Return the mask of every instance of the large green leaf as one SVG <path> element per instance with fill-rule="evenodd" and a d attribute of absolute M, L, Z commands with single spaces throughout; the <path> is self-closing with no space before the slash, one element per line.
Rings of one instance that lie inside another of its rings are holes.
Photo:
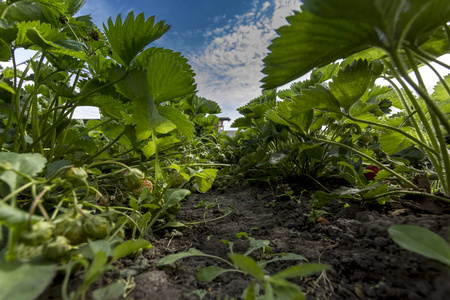
<path fill-rule="evenodd" d="M 6 299 L 23 300 L 36 299 L 46 288 L 51 282 L 56 273 L 57 264 L 43 264 L 21 263 L 17 261 L 12 261 L 10 262 L 0 264 L 0 299 Z"/>
<path fill-rule="evenodd" d="M 389 234 L 396 243 L 402 247 L 409 250 L 444 263 L 450 266 L 450 247 L 448 243 L 446 243 L 444 239 L 435 233 L 425 228 L 411 225 L 393 225 L 388 230 Z"/>
<path fill-rule="evenodd" d="M 413 44 L 420 45 L 427 41 L 436 29 L 450 21 L 450 7 L 447 0 L 432 0 L 428 1 L 418 0 L 363 0 L 359 1 L 347 0 L 340 1 L 330 0 L 305 0 L 301 11 L 287 18 L 290 25 L 282 27 L 277 31 L 281 36 L 275 39 L 269 48 L 272 52 L 264 59 L 265 65 L 263 72 L 268 75 L 262 80 L 265 88 L 273 88 L 293 80 L 305 74 L 314 67 L 324 65 L 350 55 L 372 47 L 379 47 L 391 52 L 403 45 L 403 37 Z"/>
<path fill-rule="evenodd" d="M 359 100 L 366 91 L 372 78 L 372 72 L 367 61 L 357 60 L 339 71 L 329 84 L 330 89 L 332 93 L 337 99 L 342 107 L 348 112 L 350 108 L 355 102 Z"/>
<path fill-rule="evenodd" d="M 274 88 L 287 83 L 305 74 L 315 67 L 320 66 L 324 66 L 338 59 L 343 58 L 351 54 L 369 48 L 365 43 L 367 39 L 376 39 L 376 34 L 370 26 L 364 24 L 360 26 L 349 21 L 324 18 L 311 14 L 305 11 L 301 12 L 296 11 L 294 15 L 288 17 L 289 26 L 283 26 L 276 31 L 280 36 L 274 39 L 272 45 L 269 46 L 270 54 L 264 59 L 265 67 L 262 72 L 269 75 L 262 79 L 263 84 L 263 88 L 268 89 Z"/>
<path fill-rule="evenodd" d="M 104 25 L 105 34 L 110 42 L 113 53 L 113 58 L 121 64 L 126 66 L 130 65 L 138 54 L 140 52 L 149 44 L 159 38 L 170 29 L 170 26 L 166 25 L 164 21 L 161 21 L 155 24 L 155 17 L 153 16 L 145 20 L 145 17 L 143 13 L 139 14 L 135 20 L 133 10 L 127 16 L 124 22 L 122 24 L 122 19 L 120 14 L 117 16 L 115 25 L 110 17 L 108 20 L 108 26 Z"/>
<path fill-rule="evenodd" d="M 50 23 L 57 27 L 59 20 L 59 16 L 64 15 L 66 11 L 66 7 L 62 0 L 31 0 L 29 1 L 14 1 L 15 3 L 9 7 L 5 14 L 5 18 L 10 23 L 14 22 L 31 21 L 38 20 L 42 22 Z M 0 4 L 0 9 L 4 10 L 3 9 L 6 4 L 3 0 Z"/>
<path fill-rule="evenodd" d="M 120 81 L 115 84 L 117 91 L 129 99 L 134 100 L 136 104 L 134 109 L 133 118 L 137 124 L 136 129 L 136 135 L 139 140 L 144 140 L 150 137 L 153 131 L 163 133 L 169 132 L 177 127 L 174 124 L 159 114 L 158 110 L 153 100 L 148 91 L 146 72 L 142 70 L 134 70 L 128 73 L 121 67 L 116 66 L 109 72 L 111 81 Z"/>
<path fill-rule="evenodd" d="M 161 51 L 150 56 L 146 66 L 147 70 L 149 90 L 150 94 L 156 103 L 159 103 L 171 100 L 178 97 L 182 97 L 194 93 L 196 89 L 194 78 L 195 75 L 186 61 L 186 59 L 177 53 L 170 53 Z"/>
<path fill-rule="evenodd" d="M 40 154 L 34 153 L 36 154 L 25 153 L 27 154 L 21 154 L 10 152 L 4 152 L 0 154 L 0 165 L 7 166 L 10 170 L 0 167 L 0 180 L 4 181 L 9 187 L 11 192 L 18 188 L 23 181 L 23 177 L 14 171 L 20 172 L 25 175 L 33 177 L 43 170 L 47 161 L 45 157 Z"/>

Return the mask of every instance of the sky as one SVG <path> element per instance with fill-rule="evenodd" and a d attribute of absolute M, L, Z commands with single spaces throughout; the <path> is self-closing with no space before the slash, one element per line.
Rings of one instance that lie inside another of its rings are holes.
<path fill-rule="evenodd" d="M 131 10 L 136 15 L 143 12 L 146 18 L 155 15 L 156 21 L 164 20 L 172 28 L 163 36 L 149 46 L 163 47 L 179 52 L 188 59 L 196 75 L 197 95 L 217 102 L 223 110 L 219 117 L 228 117 L 233 120 L 241 116 L 236 110 L 261 94 L 261 79 L 265 76 L 261 72 L 263 65 L 262 59 L 268 54 L 267 48 L 273 38 L 277 36 L 275 29 L 287 24 L 286 17 L 300 8 L 301 0 L 146 0 L 88 0 L 77 15 L 90 15 L 97 26 L 101 29 L 110 16 L 114 22 L 117 15 L 121 14 L 123 20 Z M 225 128 L 228 129 L 232 122 L 225 122 Z"/>

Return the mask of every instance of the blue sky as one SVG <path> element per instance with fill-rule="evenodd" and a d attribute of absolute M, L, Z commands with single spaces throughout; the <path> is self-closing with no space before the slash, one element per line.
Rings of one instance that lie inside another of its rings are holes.
<path fill-rule="evenodd" d="M 267 55 L 270 42 L 276 35 L 275 30 L 281 26 L 287 24 L 285 18 L 300 8 L 301 0 L 149 0 L 145 1 L 131 0 L 126 1 L 118 0 L 88 0 L 78 15 L 90 14 L 94 22 L 101 30 L 110 16 L 114 21 L 119 12 L 123 18 L 132 10 L 136 15 L 143 12 L 147 18 L 155 14 L 157 21 L 164 20 L 172 27 L 162 38 L 150 45 L 172 49 L 182 53 L 189 61 L 196 74 L 196 79 L 198 95 L 217 102 L 222 108 L 221 116 L 236 119 L 241 115 L 235 110 L 261 94 L 260 81 L 263 76 L 261 72 L 263 65 L 262 59 Z M 228 122 L 226 129 L 232 123 Z"/>

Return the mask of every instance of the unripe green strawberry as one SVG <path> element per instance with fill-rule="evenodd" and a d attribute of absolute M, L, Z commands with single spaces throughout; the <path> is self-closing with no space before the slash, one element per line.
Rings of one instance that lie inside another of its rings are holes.
<path fill-rule="evenodd" d="M 54 240 L 47 244 L 44 248 L 44 256 L 49 259 L 56 261 L 62 257 L 69 252 L 72 247 L 71 245 L 70 247 L 69 241 L 66 237 L 62 236 L 57 236 Z"/>
<path fill-rule="evenodd" d="M 153 186 L 150 180 L 146 179 L 144 179 L 141 184 L 139 188 L 137 188 L 132 191 L 134 196 L 137 197 L 139 197 L 142 191 L 146 186 L 147 188 L 148 186 L 150 194 L 153 190 Z"/>
<path fill-rule="evenodd" d="M 27 245 L 34 246 L 42 245 L 53 235 L 54 225 L 48 222 L 44 221 L 39 221 L 31 226 L 31 229 L 26 229 L 20 232 L 20 241 Z"/>
<path fill-rule="evenodd" d="M 134 168 L 133 168 L 129 170 L 124 174 L 124 181 L 125 185 L 129 190 L 133 190 L 139 188 L 145 178 L 145 176 L 143 172 L 138 169 Z"/>
<path fill-rule="evenodd" d="M 83 228 L 83 216 L 69 217 L 66 216 L 66 218 L 56 224 L 55 235 L 58 235 L 66 237 L 71 245 L 78 245 L 87 241 L 87 236 Z"/>
<path fill-rule="evenodd" d="M 88 174 L 86 172 L 83 168 L 75 167 L 71 167 L 65 174 L 65 179 L 74 184 L 79 185 L 83 184 L 85 183 L 87 178 L 88 178 Z"/>
<path fill-rule="evenodd" d="M 180 173 L 181 172 L 176 171 L 176 172 L 170 175 L 169 179 L 171 187 L 174 188 L 175 186 L 175 188 L 179 187 L 187 181 Z"/>
<path fill-rule="evenodd" d="M 169 213 L 174 215 L 178 213 L 181 209 L 181 205 L 180 203 L 176 203 L 176 204 L 172 206 L 167 209 Z"/>
<path fill-rule="evenodd" d="M 84 222 L 83 227 L 86 234 L 90 239 L 95 240 L 101 239 L 106 237 L 107 233 L 107 227 L 109 222 L 106 218 L 99 216 L 93 216 L 84 220 Z"/>
<path fill-rule="evenodd" d="M 15 247 L 16 257 L 19 260 L 23 261 L 27 261 L 43 253 L 43 245 L 37 246 L 32 246 L 21 243 Z"/>

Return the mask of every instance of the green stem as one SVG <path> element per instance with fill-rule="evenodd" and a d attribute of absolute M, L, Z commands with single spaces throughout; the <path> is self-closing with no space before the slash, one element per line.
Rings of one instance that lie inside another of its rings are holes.
<path fill-rule="evenodd" d="M 398 70 L 400 74 L 406 81 L 409 85 L 413 87 L 416 92 L 421 96 L 430 111 L 430 118 L 437 118 L 447 131 L 450 134 L 450 125 L 449 121 L 444 113 L 440 109 L 427 92 L 427 91 L 420 87 L 413 81 L 409 75 L 404 63 L 400 56 L 400 54 L 398 51 L 390 52 L 391 58 Z"/>
<path fill-rule="evenodd" d="M 405 184 L 406 187 L 411 188 L 415 190 L 420 190 L 419 188 L 406 178 L 393 170 L 385 166 L 379 162 L 375 159 L 364 153 L 350 146 L 337 142 L 319 138 L 313 137 L 310 138 L 312 139 L 321 142 L 328 143 L 347 149 L 370 161 L 375 165 L 382 169 L 386 170 L 389 173 L 394 176 L 398 179 Z"/>
<path fill-rule="evenodd" d="M 402 93 L 398 87 L 390 79 L 386 78 L 392 85 L 396 90 L 399 97 L 402 102 L 404 108 L 407 112 L 412 122 L 417 134 L 422 141 L 427 141 L 431 142 L 432 148 L 436 150 L 440 148 L 438 141 L 432 128 L 421 106 L 416 99 L 406 84 L 402 79 L 395 69 L 389 62 L 385 61 L 385 63 L 390 69 L 406 93 L 411 103 L 409 104 L 404 98 Z M 445 174 L 440 162 L 442 158 L 441 157 L 442 154 L 436 155 L 432 152 L 428 151 L 424 149 L 427 153 L 437 173 L 439 178 L 443 178 L 445 181 Z M 416 113 L 423 127 L 420 126 L 415 117 L 413 117 L 410 108 L 411 104 L 414 108 Z M 424 127 L 427 134 L 427 140 L 422 132 Z"/>
<path fill-rule="evenodd" d="M 450 65 L 447 64 L 439 60 L 438 59 L 438 58 L 426 52 L 420 48 L 418 47 L 414 47 L 410 49 L 417 55 L 423 59 L 434 62 L 437 64 L 441 65 L 441 66 L 450 70 Z"/>
<path fill-rule="evenodd" d="M 388 125 L 381 123 L 374 122 L 366 120 L 359 119 L 354 117 L 349 114 L 346 114 L 342 112 L 338 114 L 340 114 L 346 117 L 351 120 L 358 122 L 363 123 L 370 125 L 387 129 L 398 132 L 416 143 L 422 147 L 435 154 L 435 155 L 439 155 L 439 152 L 429 146 L 415 137 L 399 128 Z"/>
<path fill-rule="evenodd" d="M 449 198 L 424 192 L 416 191 L 415 191 L 396 190 L 392 191 L 389 191 L 385 193 L 377 195 L 373 197 L 364 200 L 373 200 L 391 195 L 396 195 L 401 194 L 408 195 L 421 196 L 433 198 L 449 203 L 450 203 L 450 199 Z"/>
<path fill-rule="evenodd" d="M 5 6 L 3 9 L 0 13 L 0 19 L 3 19 L 5 16 L 9 8 L 12 4 L 13 3 L 9 3 L 7 0 Z"/>

